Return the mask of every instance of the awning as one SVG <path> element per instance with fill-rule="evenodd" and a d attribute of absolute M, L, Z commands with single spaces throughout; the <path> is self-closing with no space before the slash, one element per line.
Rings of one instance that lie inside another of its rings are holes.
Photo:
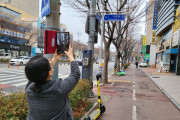
<path fill-rule="evenodd" d="M 167 54 L 165 55 L 172 54 L 177 54 L 178 52 L 178 48 L 171 48 L 173 49 L 169 49 L 165 50 L 163 54 Z"/>

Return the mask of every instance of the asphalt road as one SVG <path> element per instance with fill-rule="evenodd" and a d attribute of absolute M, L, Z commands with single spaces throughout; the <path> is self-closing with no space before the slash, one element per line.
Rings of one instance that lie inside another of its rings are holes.
<path fill-rule="evenodd" d="M 3 91 L 8 93 L 12 91 L 18 91 L 20 89 L 24 89 L 24 88 L 28 81 L 26 77 L 24 71 L 24 67 L 26 66 L 9 66 L 10 68 L 9 70 L 8 65 L 7 63 L 0 63 L 0 89 L 3 89 Z M 63 79 L 63 78 L 67 77 L 70 73 L 70 65 L 66 64 L 61 64 L 61 65 L 59 64 L 58 76 Z M 93 67 L 93 80 L 95 80 L 95 77 L 99 70 L 98 65 L 99 64 L 94 64 Z M 110 62 L 108 67 L 109 71 L 113 70 L 114 63 L 112 62 Z M 82 74 L 82 66 L 79 66 L 81 72 Z"/>

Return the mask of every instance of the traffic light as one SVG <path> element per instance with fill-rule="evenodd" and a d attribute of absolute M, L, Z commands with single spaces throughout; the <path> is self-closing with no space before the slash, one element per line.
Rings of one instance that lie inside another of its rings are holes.
<path fill-rule="evenodd" d="M 99 42 L 96 40 L 98 40 L 98 36 L 99 24 L 99 20 L 95 17 L 97 16 L 89 16 L 88 14 L 85 26 L 85 31 L 89 36 L 90 34 L 90 38 L 91 37 L 93 42 L 95 43 Z"/>

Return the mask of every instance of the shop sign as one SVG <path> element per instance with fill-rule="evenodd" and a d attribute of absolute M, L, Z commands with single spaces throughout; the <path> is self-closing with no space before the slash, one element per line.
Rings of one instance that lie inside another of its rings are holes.
<path fill-rule="evenodd" d="M 174 28 L 173 32 L 176 32 L 180 27 L 180 6 L 176 9 L 176 13 L 175 20 Z"/>
<path fill-rule="evenodd" d="M 142 54 L 146 54 L 146 47 L 147 46 L 143 45 L 142 52 Z"/>
<path fill-rule="evenodd" d="M 179 30 L 177 30 L 177 31 L 173 33 L 173 37 L 172 46 L 174 46 L 178 45 L 179 37 Z"/>
<path fill-rule="evenodd" d="M 171 48 L 173 49 L 168 49 L 164 51 L 164 54 L 177 54 L 178 53 L 178 49 L 176 48 Z"/>
<path fill-rule="evenodd" d="M 155 45 L 156 41 L 156 31 L 152 31 L 152 40 L 151 44 L 154 45 Z"/>
<path fill-rule="evenodd" d="M 20 48 L 20 47 L 16 45 L 11 45 L 10 43 L 10 49 L 14 49 L 19 50 Z"/>
<path fill-rule="evenodd" d="M 156 0 L 154 2 L 154 7 L 153 20 L 153 24 L 152 29 L 155 30 L 156 30 L 157 26 L 157 24 L 158 12 L 159 2 L 160 1 Z"/>
<path fill-rule="evenodd" d="M 145 58 L 150 58 L 150 54 L 145 54 Z"/>
<path fill-rule="evenodd" d="M 2 34 L 7 35 L 13 36 L 21 38 L 25 38 L 25 35 L 17 32 L 7 31 L 9 30 L 4 30 L 3 29 Z"/>
<path fill-rule="evenodd" d="M 146 36 L 143 36 L 143 45 L 146 45 Z"/>

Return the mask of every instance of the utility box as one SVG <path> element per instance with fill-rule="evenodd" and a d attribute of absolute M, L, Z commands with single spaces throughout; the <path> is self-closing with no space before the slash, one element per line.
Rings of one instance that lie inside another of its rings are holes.
<path fill-rule="evenodd" d="M 91 67 L 92 61 L 91 63 L 92 59 L 92 50 L 85 50 L 83 51 L 83 55 L 82 70 L 82 79 L 85 79 L 92 80 L 91 77 L 93 76 L 90 76 L 91 74 L 90 75 L 91 71 Z"/>

